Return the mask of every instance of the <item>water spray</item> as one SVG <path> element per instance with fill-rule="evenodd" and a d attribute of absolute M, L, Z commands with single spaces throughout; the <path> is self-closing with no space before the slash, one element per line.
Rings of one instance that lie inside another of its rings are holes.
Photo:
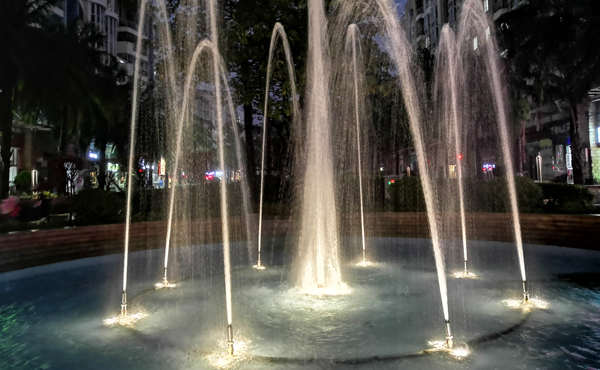
<path fill-rule="evenodd" d="M 272 67 L 272 61 L 277 39 L 281 38 L 284 49 L 292 93 L 293 99 L 293 113 L 294 121 L 300 117 L 298 104 L 296 96 L 297 96 L 295 80 L 294 65 L 292 59 L 290 47 L 285 30 L 282 24 L 277 22 L 273 28 L 270 45 L 267 69 L 264 112 L 268 112 L 269 93 L 270 79 Z M 262 230 L 263 199 L 264 191 L 264 169 L 265 159 L 267 127 L 267 113 L 263 118 L 263 134 L 262 143 L 261 166 L 260 201 L 259 202 L 259 221 L 258 240 L 257 265 L 253 266 L 255 269 L 262 270 L 266 269 L 261 262 Z"/>
<path fill-rule="evenodd" d="M 356 46 L 356 37 L 359 31 L 356 24 L 351 24 L 348 28 L 348 32 L 351 34 L 352 42 L 353 73 L 354 81 L 355 112 L 356 120 L 357 149 L 359 181 L 360 201 L 361 224 L 362 240 L 362 250 L 363 264 L 367 265 L 366 257 L 365 234 L 364 219 L 363 196 L 362 171 L 361 158 L 360 126 L 359 104 L 358 89 L 357 59 Z"/>
<path fill-rule="evenodd" d="M 127 296 L 126 294 L 127 286 L 129 243 L 131 220 L 132 182 L 133 182 L 132 176 L 134 163 L 135 147 L 135 137 L 138 108 L 137 110 L 140 73 L 140 57 L 142 50 L 142 38 L 139 36 L 136 46 L 136 56 L 134 68 L 131 121 L 130 136 L 130 149 L 128 163 L 127 192 L 126 207 L 125 233 L 124 248 L 123 273 L 123 288 L 121 310 L 121 317 L 127 316 Z M 138 27 L 138 33 L 140 36 L 143 32 L 145 24 L 145 12 L 146 0 L 142 0 L 140 6 L 140 13 Z"/>

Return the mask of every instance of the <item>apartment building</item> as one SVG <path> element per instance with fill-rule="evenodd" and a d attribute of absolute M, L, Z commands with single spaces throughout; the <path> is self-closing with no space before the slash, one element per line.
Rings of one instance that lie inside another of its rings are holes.
<path fill-rule="evenodd" d="M 136 56 L 136 45 L 138 37 L 138 21 L 137 9 L 129 9 L 121 4 L 120 0 L 60 0 L 53 8 L 53 13 L 51 17 L 66 24 L 78 19 L 96 24 L 106 37 L 106 43 L 99 47 L 118 60 L 130 76 L 133 75 Z M 143 77 L 148 74 L 148 48 L 144 44 L 141 57 L 140 71 Z M 148 32 L 144 31 L 142 36 L 144 40 L 148 40 Z"/>
<path fill-rule="evenodd" d="M 405 6 L 405 12 L 402 19 L 402 23 L 409 41 L 416 48 L 418 47 L 430 49 L 433 54 L 437 49 L 442 28 L 446 23 L 454 28 L 460 17 L 461 6 L 465 0 L 408 0 Z M 520 5 L 524 0 L 482 0 L 485 9 L 490 15 L 495 20 L 504 14 Z"/>

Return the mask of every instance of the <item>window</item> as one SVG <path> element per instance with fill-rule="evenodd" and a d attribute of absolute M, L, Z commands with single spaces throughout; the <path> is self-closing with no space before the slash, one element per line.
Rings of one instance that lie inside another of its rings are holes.
<path fill-rule="evenodd" d="M 136 36 L 128 32 L 119 32 L 117 36 L 117 41 L 123 41 L 130 42 L 135 44 L 137 41 L 137 40 Z"/>
<path fill-rule="evenodd" d="M 112 17 L 106 17 L 105 28 L 105 32 L 107 39 L 107 50 L 111 55 L 115 55 L 116 53 L 116 42 L 115 38 L 116 26 L 116 19 Z"/>
<path fill-rule="evenodd" d="M 484 9 L 486 12 L 489 11 L 489 0 L 484 0 Z"/>
<path fill-rule="evenodd" d="M 95 24 L 101 31 L 105 32 L 105 8 L 102 6 L 98 4 L 92 2 L 91 5 L 91 22 Z M 106 45 L 98 45 L 96 46 L 103 51 Z"/>
<path fill-rule="evenodd" d="M 476 36 L 473 40 L 473 49 L 475 52 L 478 48 L 478 41 Z"/>

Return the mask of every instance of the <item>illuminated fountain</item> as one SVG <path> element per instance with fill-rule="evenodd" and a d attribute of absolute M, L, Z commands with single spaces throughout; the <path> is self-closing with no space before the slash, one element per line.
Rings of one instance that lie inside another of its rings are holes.
<path fill-rule="evenodd" d="M 284 26 L 276 22 L 272 33 L 266 79 L 261 164 L 260 202 L 258 225 L 256 269 L 263 270 L 262 247 L 264 173 L 270 93 L 269 89 L 275 48 L 278 40 L 282 41 L 289 80 L 292 90 L 293 124 L 297 132 L 293 137 L 298 142 L 294 172 L 304 175 L 295 192 L 299 213 L 295 243 L 298 250 L 291 275 L 295 286 L 288 290 L 310 297 L 305 299 L 313 305 L 323 304 L 322 299 L 342 300 L 351 293 L 360 296 L 360 283 L 353 285 L 342 262 L 341 251 L 345 241 L 340 231 L 339 198 L 334 186 L 336 178 L 334 149 L 338 146 L 333 130 L 340 125 L 353 132 L 356 164 L 350 169 L 358 174 L 358 203 L 360 214 L 361 267 L 372 264 L 367 260 L 365 222 L 365 164 L 364 148 L 369 146 L 369 140 L 364 137 L 368 109 L 364 93 L 366 76 L 361 46 L 361 31 L 354 17 L 375 17 L 377 31 L 396 70 L 410 124 L 429 223 L 430 241 L 435 267 L 435 279 L 439 292 L 445 340 L 433 343 L 434 351 L 443 348 L 457 357 L 465 357 L 469 346 L 455 342 L 450 323 L 450 308 L 445 261 L 449 240 L 445 205 L 439 201 L 447 195 L 446 190 L 436 184 L 436 172 L 431 168 L 428 147 L 433 139 L 431 125 L 435 121 L 428 112 L 427 96 L 422 89 L 422 76 L 417 70 L 413 48 L 407 40 L 392 3 L 385 0 L 378 0 L 369 6 L 361 1 L 336 3 L 337 11 L 329 27 L 323 0 L 309 0 L 307 79 L 304 118 L 301 112 L 293 62 Z M 193 123 L 194 93 L 199 81 L 210 84 L 213 96 L 210 106 L 217 133 L 218 165 L 223 177 L 219 185 L 227 341 L 227 354 L 234 355 L 232 268 L 231 264 L 232 234 L 226 175 L 226 122 L 231 123 L 237 168 L 244 168 L 236 119 L 236 110 L 227 81 L 228 75 L 220 52 L 216 2 L 209 0 L 206 9 L 208 38 L 197 40 L 193 37 L 184 38 L 185 52 L 176 52 L 165 5 L 159 0 L 159 42 L 165 67 L 166 117 L 169 122 L 173 156 L 172 180 L 177 178 L 184 158 L 185 129 Z M 480 38 L 480 48 L 488 90 L 494 101 L 509 186 L 511 210 L 524 291 L 524 301 L 529 299 L 512 169 L 509 153 L 505 99 L 500 82 L 495 41 L 485 33 L 490 24 L 478 0 L 466 0 L 456 39 L 450 27 L 444 27 L 441 37 L 439 59 L 436 69 L 436 109 L 441 117 L 442 133 L 450 145 L 434 162 L 449 154 L 457 159 L 459 226 L 464 264 L 463 277 L 476 277 L 469 271 L 462 160 L 465 132 L 465 85 L 476 76 L 462 60 L 470 55 L 473 35 Z M 127 315 L 127 285 L 131 212 L 132 182 L 140 72 L 139 57 L 135 68 L 128 183 L 127 211 L 121 316 L 106 321 L 106 325 L 130 325 L 147 314 Z M 177 228 L 175 216 L 176 188 L 174 184 L 169 191 L 167 226 L 161 281 L 156 288 L 175 288 L 169 280 L 169 264 L 173 235 Z M 242 201 L 244 212 L 249 213 L 248 191 L 243 181 Z M 186 27 L 196 27 L 199 11 L 186 18 Z M 174 67 L 180 64 L 185 65 L 180 84 Z M 143 32 L 146 12 L 140 11 L 139 32 Z M 252 239 L 249 220 L 245 217 L 246 237 Z M 189 9 L 198 9 L 198 4 L 191 0 Z M 142 38 L 138 38 L 137 53 L 141 52 Z M 333 114 L 334 109 L 340 109 L 344 114 Z M 331 106 L 334 99 L 341 108 Z M 140 9 L 147 8 L 144 0 Z"/>

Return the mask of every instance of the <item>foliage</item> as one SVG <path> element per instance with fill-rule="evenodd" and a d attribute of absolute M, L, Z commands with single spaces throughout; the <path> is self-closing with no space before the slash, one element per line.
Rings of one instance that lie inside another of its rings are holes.
<path fill-rule="evenodd" d="M 594 196 L 584 187 L 575 185 L 546 183 L 539 184 L 526 177 L 516 177 L 515 182 L 519 213 L 577 214 L 593 213 Z M 508 212 L 510 206 L 506 178 L 502 177 L 497 177 L 489 181 L 484 181 L 473 179 L 465 179 L 466 212 L 499 212 L 504 213 Z M 425 203 L 419 177 L 404 177 L 389 186 L 389 192 L 391 196 L 391 210 L 397 212 L 426 212 Z"/>
<path fill-rule="evenodd" d="M 425 212 L 426 210 L 425 201 L 421 184 L 420 178 L 414 176 L 410 177 L 405 175 L 402 179 L 396 180 L 393 184 L 389 185 L 389 191 L 391 198 L 392 210 L 396 212 Z"/>
<path fill-rule="evenodd" d="M 544 209 L 546 213 L 556 213 L 575 214 L 594 213 L 594 207 L 593 205 L 595 197 L 588 189 L 582 186 L 553 183 L 544 183 L 539 184 L 543 192 L 543 197 L 545 204 Z"/>
<path fill-rule="evenodd" d="M 81 191 L 74 196 L 71 205 L 71 210 L 74 214 L 74 223 L 79 226 L 88 225 L 106 224 L 123 222 L 125 217 L 125 198 L 123 194 L 106 191 L 99 189 L 87 189 Z"/>
<path fill-rule="evenodd" d="M 510 209 L 510 200 L 506 177 L 497 177 L 489 181 L 483 183 L 479 182 L 475 183 L 478 187 L 477 197 L 478 211 L 483 212 L 508 212 Z M 517 193 L 517 200 L 520 213 L 541 213 L 543 206 L 541 190 L 534 181 L 527 177 L 515 177 L 515 185 Z"/>
<path fill-rule="evenodd" d="M 86 148 L 94 137 L 108 131 L 112 123 L 120 124 L 123 95 L 117 93 L 118 87 L 116 83 L 122 76 L 117 63 L 97 46 L 104 43 L 104 36 L 96 25 L 78 20 L 67 25 L 53 20 L 51 8 L 57 0 L 4 0 L 0 4 L 0 90 L 4 92 L 0 97 L 0 129 L 2 133 L 2 161 L 7 164 L 10 157 L 9 149 L 12 138 L 12 128 L 13 110 L 18 110 L 24 116 L 42 116 L 55 127 L 56 134 L 60 137 L 60 150 L 64 153 L 72 139 L 76 139 L 76 145 Z M 8 166 L 4 165 L 0 185 L 0 197 L 6 196 L 8 180 Z"/>
<path fill-rule="evenodd" d="M 579 131 L 580 105 L 586 101 L 589 90 L 600 83 L 600 49 L 590 46 L 595 44 L 600 36 L 600 3 L 595 0 L 538 0 L 529 2 L 497 19 L 500 40 L 507 58 L 512 85 L 523 94 L 530 97 L 538 107 L 548 104 L 555 104 L 569 113 L 571 143 L 573 150 L 573 163 L 574 179 L 577 184 L 583 184 L 581 145 Z M 519 100 L 518 94 L 514 94 L 513 103 Z"/>
<path fill-rule="evenodd" d="M 17 174 L 17 175 L 14 180 L 14 184 L 18 191 L 21 192 L 28 190 L 31 188 L 31 171 L 22 171 Z"/>

